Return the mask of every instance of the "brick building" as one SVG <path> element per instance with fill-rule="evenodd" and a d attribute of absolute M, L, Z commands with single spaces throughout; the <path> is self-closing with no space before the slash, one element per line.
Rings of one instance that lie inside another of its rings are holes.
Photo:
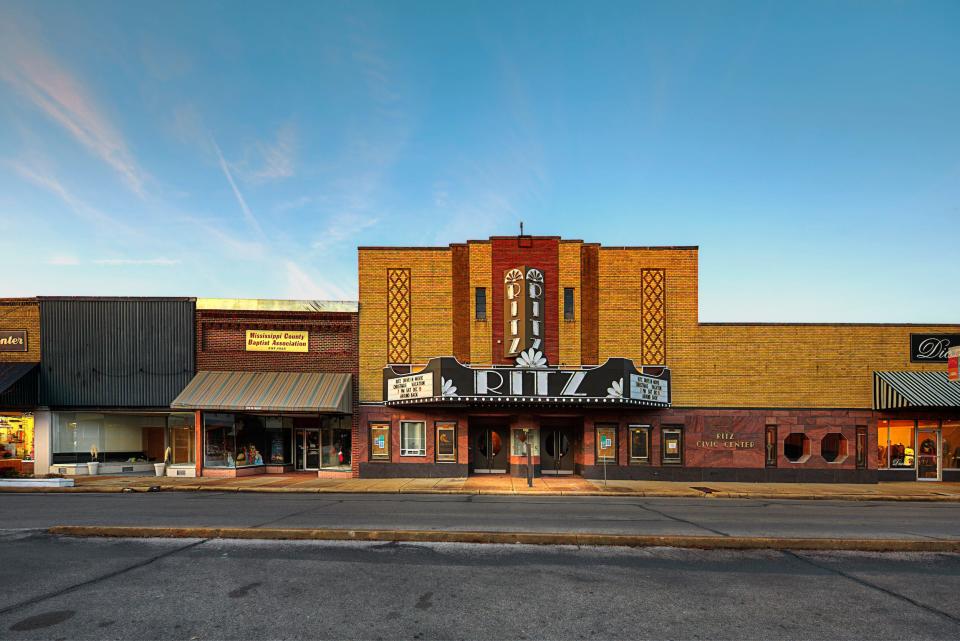
<path fill-rule="evenodd" d="M 41 350 L 39 304 L 37 299 L 0 299 L 0 473 L 29 474 L 34 471 L 34 428 L 35 418 L 34 413 L 38 399 L 38 376 Z"/>
<path fill-rule="evenodd" d="M 182 472 L 214 476 L 239 476 L 296 471 L 316 471 L 322 476 L 355 476 L 358 463 L 354 435 L 357 430 L 357 305 L 350 302 L 198 299 L 196 317 L 197 374 L 174 401 L 172 408 L 196 412 L 196 435 L 189 447 L 194 449 L 194 470 Z"/>
<path fill-rule="evenodd" d="M 359 252 L 359 429 L 355 436 L 355 468 L 361 476 L 453 476 L 476 473 L 526 473 L 526 442 L 530 443 L 535 474 L 581 474 L 588 477 L 694 480 L 873 481 L 880 479 L 960 479 L 960 390 L 946 379 L 945 346 L 960 344 L 960 325 L 700 323 L 698 316 L 698 251 L 696 247 L 612 247 L 555 237 L 510 236 L 441 247 L 360 247 Z"/>

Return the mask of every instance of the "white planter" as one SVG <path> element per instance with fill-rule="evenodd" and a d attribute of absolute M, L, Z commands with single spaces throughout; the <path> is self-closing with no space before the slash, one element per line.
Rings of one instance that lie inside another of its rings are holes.
<path fill-rule="evenodd" d="M 100 463 L 98 462 L 89 462 L 85 465 L 87 465 L 89 475 L 97 475 Z"/>
<path fill-rule="evenodd" d="M 155 463 L 154 465 L 155 473 L 157 477 L 162 477 L 165 473 L 166 463 Z"/>

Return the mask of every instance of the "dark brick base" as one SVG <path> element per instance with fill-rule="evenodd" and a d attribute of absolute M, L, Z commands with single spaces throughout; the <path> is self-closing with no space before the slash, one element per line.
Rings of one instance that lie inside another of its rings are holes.
<path fill-rule="evenodd" d="M 876 483 L 878 479 L 877 470 L 853 469 L 830 469 L 738 468 L 701 468 L 654 466 L 607 466 L 607 478 L 613 480 L 656 480 L 686 482 L 707 482 L 711 481 L 748 482 L 858 483 Z M 604 479 L 604 470 L 602 466 L 579 466 L 578 473 L 589 479 Z"/>
<path fill-rule="evenodd" d="M 467 464 L 445 463 L 379 463 L 361 462 L 359 469 L 359 478 L 446 478 L 464 477 L 468 475 L 468 468 Z"/>

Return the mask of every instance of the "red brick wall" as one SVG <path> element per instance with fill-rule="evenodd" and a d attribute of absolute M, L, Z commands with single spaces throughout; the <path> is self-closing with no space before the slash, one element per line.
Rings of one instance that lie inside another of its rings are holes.
<path fill-rule="evenodd" d="M 559 363 L 559 332 L 556 324 L 558 316 L 559 276 L 559 237 L 491 237 L 492 251 L 491 265 L 492 271 L 492 289 L 488 303 L 491 312 L 492 348 L 493 363 L 512 364 L 512 360 L 503 357 L 503 323 L 504 297 L 503 276 L 506 270 L 516 267 L 534 267 L 543 271 L 545 284 L 544 307 L 544 352 L 549 363 Z"/>
<path fill-rule="evenodd" d="M 358 314 L 349 312 L 315 312 L 198 310 L 196 314 L 197 371 L 324 372 L 353 374 L 352 394 L 353 400 L 352 429 L 352 466 L 354 476 L 358 474 L 361 442 L 358 428 L 359 411 Z M 251 329 L 309 331 L 308 353 L 269 352 L 249 352 L 245 350 L 245 331 Z"/>

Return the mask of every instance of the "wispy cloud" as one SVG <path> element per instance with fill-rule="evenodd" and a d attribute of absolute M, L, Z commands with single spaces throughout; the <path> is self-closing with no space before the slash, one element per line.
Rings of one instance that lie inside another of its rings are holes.
<path fill-rule="evenodd" d="M 239 189 L 229 166 L 222 153 L 221 149 L 215 140 L 211 140 L 213 146 L 217 156 L 221 169 L 229 184 L 244 216 L 247 222 L 250 226 L 259 236 L 263 236 L 263 231 L 261 226 L 249 207 L 243 195 Z"/>
<path fill-rule="evenodd" d="M 131 231 L 127 227 L 99 209 L 90 205 L 67 188 L 48 170 L 41 170 L 28 166 L 24 161 L 6 161 L 2 164 L 12 168 L 15 173 L 28 182 L 48 191 L 56 196 L 68 206 L 78 216 L 88 222 L 110 227 L 116 230 Z"/>
<path fill-rule="evenodd" d="M 60 256 L 55 256 L 48 259 L 47 264 L 55 266 L 75 266 L 80 264 L 80 261 L 75 256 L 67 255 L 58 255 Z"/>
<path fill-rule="evenodd" d="M 379 219 L 365 213 L 352 213 L 348 212 L 335 215 L 329 219 L 319 238 L 312 243 L 313 248 L 321 252 L 341 243 L 346 240 L 377 224 Z"/>
<path fill-rule="evenodd" d="M 275 141 L 269 144 L 263 143 L 256 144 L 257 153 L 260 158 L 258 166 L 246 172 L 245 177 L 255 182 L 264 182 L 292 177 L 295 172 L 295 160 L 297 148 L 297 141 L 296 130 L 292 124 L 286 124 L 278 129 Z"/>
<path fill-rule="evenodd" d="M 285 262 L 287 282 L 286 296 L 296 299 L 321 300 L 342 300 L 348 298 L 344 290 L 330 282 L 320 281 L 307 274 L 305 270 L 296 263 L 289 260 Z"/>
<path fill-rule="evenodd" d="M 162 257 L 156 258 L 137 259 L 129 258 L 95 259 L 92 264 L 106 266 L 173 266 L 181 263 L 180 259 L 174 259 Z"/>
<path fill-rule="evenodd" d="M 126 140 L 97 103 L 84 83 L 42 47 L 38 38 L 28 35 L 30 30 L 20 30 L 15 20 L 7 15 L 1 20 L 7 24 L 0 28 L 0 78 L 34 106 L 69 133 L 75 140 L 113 169 L 133 192 L 142 197 L 144 193 L 144 174 L 129 149 Z"/>

